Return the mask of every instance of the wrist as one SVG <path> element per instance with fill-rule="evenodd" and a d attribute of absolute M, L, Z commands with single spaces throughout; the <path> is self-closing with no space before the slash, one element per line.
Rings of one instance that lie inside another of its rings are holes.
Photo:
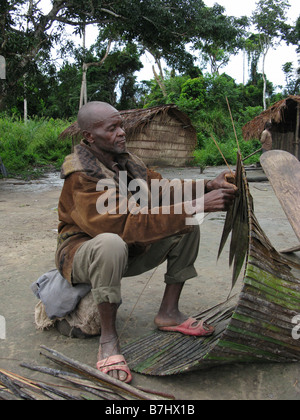
<path fill-rule="evenodd" d="M 214 186 L 214 180 L 211 180 L 207 182 L 205 186 L 205 192 L 207 193 L 213 191 L 215 189 Z"/>

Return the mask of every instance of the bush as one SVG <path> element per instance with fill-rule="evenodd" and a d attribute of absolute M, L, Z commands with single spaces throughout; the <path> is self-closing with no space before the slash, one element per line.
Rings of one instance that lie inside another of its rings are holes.
<path fill-rule="evenodd" d="M 217 147 L 212 139 L 208 139 L 205 143 L 202 148 L 195 151 L 194 153 L 195 163 L 202 168 L 206 166 L 212 166 L 225 165 L 224 160 Z M 236 165 L 238 148 L 235 138 L 223 143 L 217 140 L 218 145 L 220 148 L 228 164 L 232 165 Z M 261 145 L 258 141 L 246 142 L 242 139 L 241 141 L 239 138 L 239 145 L 243 159 L 248 156 L 255 151 L 258 150 Z M 250 164 L 255 163 L 259 161 L 260 154 L 258 154 L 253 156 L 247 160 L 246 164 Z"/>
<path fill-rule="evenodd" d="M 71 141 L 60 141 L 58 138 L 61 132 L 70 124 L 68 121 L 48 119 L 37 119 L 29 120 L 26 124 L 19 119 L 2 116 L 0 119 L 0 155 L 5 166 L 10 176 L 19 176 L 29 171 L 33 175 L 36 169 L 44 169 L 50 166 L 58 170 L 67 154 L 71 153 Z"/>
<path fill-rule="evenodd" d="M 183 84 L 180 96 L 177 104 L 184 112 L 189 113 L 197 111 L 204 107 L 206 96 L 206 88 L 204 78 L 200 77 L 201 78 L 189 79 Z"/>

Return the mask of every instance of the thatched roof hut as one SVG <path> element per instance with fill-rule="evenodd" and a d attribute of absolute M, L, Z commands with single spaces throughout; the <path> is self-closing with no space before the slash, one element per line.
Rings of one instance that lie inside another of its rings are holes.
<path fill-rule="evenodd" d="M 174 105 L 165 105 L 145 109 L 129 110 L 120 112 L 124 120 L 124 127 L 126 134 L 128 150 L 142 159 L 148 166 L 184 166 L 193 159 L 193 155 L 197 142 L 197 138 L 196 131 L 187 115 L 182 112 Z M 74 145 L 78 143 L 82 137 L 78 124 L 75 122 L 62 133 L 60 138 L 72 137 Z"/>
<path fill-rule="evenodd" d="M 300 161 L 300 134 L 299 130 L 300 108 L 300 96 L 290 96 L 285 99 L 278 102 L 248 123 L 243 128 L 243 136 L 246 141 L 253 139 L 260 139 L 262 133 L 264 129 L 266 122 L 272 122 L 273 149 L 284 150 L 296 156 Z"/>

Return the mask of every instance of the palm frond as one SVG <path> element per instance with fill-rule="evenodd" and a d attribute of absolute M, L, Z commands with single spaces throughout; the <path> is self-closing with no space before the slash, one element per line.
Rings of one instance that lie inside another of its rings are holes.
<path fill-rule="evenodd" d="M 122 351 L 132 371 L 148 375 L 164 376 L 233 363 L 271 362 L 288 363 L 300 361 L 300 340 L 293 339 L 292 334 L 294 326 L 293 319 L 300 310 L 300 266 L 286 259 L 274 248 L 261 227 L 254 213 L 254 208 L 244 167 L 239 153 L 237 166 L 236 181 L 240 194 L 235 203 L 227 214 L 219 250 L 220 254 L 231 232 L 230 254 L 229 261 L 233 266 L 232 284 L 234 286 L 246 259 L 242 291 L 221 304 L 192 316 L 215 326 L 215 334 L 210 337 L 191 337 L 176 333 L 167 333 L 156 330 L 126 346 Z"/>
<path fill-rule="evenodd" d="M 242 159 L 240 152 L 238 154 L 236 172 L 236 183 L 239 193 L 235 200 L 235 201 L 231 208 L 227 213 L 223 232 L 218 253 L 218 259 L 222 252 L 231 232 L 231 239 L 229 257 L 229 262 L 230 268 L 233 264 L 232 284 L 231 291 L 234 287 L 242 269 L 248 249 L 249 237 L 249 203 L 247 191 L 247 181 L 243 170 Z"/>

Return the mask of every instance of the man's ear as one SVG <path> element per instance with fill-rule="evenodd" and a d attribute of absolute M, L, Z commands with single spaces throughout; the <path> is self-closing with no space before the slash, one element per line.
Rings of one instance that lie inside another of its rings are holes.
<path fill-rule="evenodd" d="M 93 137 L 91 133 L 85 130 L 85 131 L 82 132 L 85 139 L 88 143 L 93 144 L 95 142 Z"/>

